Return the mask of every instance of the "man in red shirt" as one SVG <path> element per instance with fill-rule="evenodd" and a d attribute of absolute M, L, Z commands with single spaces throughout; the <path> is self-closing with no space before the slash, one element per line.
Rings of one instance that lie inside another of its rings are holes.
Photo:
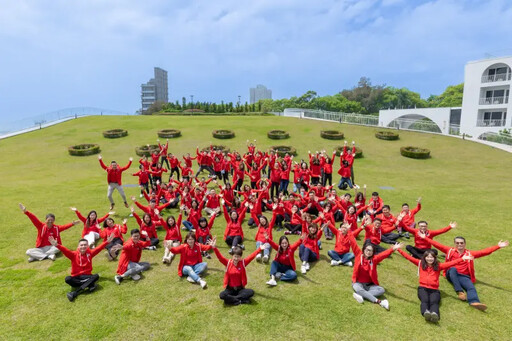
<path fill-rule="evenodd" d="M 37 260 L 40 261 L 46 259 L 54 261 L 59 250 L 50 243 L 50 237 L 55 238 L 60 245 L 61 241 L 60 233 L 65 230 L 79 223 L 81 221 L 76 220 L 71 223 L 64 225 L 54 225 L 55 217 L 52 213 L 47 214 L 45 222 L 41 222 L 35 215 L 28 211 L 23 204 L 19 203 L 19 206 L 22 211 L 31 221 L 38 231 L 36 242 L 36 247 L 26 251 L 26 253 L 29 257 L 27 261 L 32 262 Z"/>
<path fill-rule="evenodd" d="M 150 264 L 146 262 L 140 262 L 141 255 L 143 249 L 151 245 L 151 241 L 140 241 L 140 229 L 133 229 L 131 232 L 131 238 L 123 244 L 123 250 L 119 260 L 117 275 L 114 277 L 116 284 L 120 285 L 121 281 L 125 278 L 130 276 L 133 280 L 137 281 L 141 278 L 140 273 L 149 269 L 150 268 Z"/>
<path fill-rule="evenodd" d="M 90 293 L 96 289 L 96 283 L 99 278 L 98 274 L 92 275 L 92 258 L 98 254 L 107 244 L 113 240 L 114 235 L 112 234 L 100 245 L 91 251 L 88 247 L 88 241 L 85 239 L 80 239 L 77 250 L 76 251 L 72 251 L 61 245 L 59 245 L 56 239 L 50 236 L 49 240 L 51 244 L 62 252 L 64 256 L 68 258 L 71 262 L 71 276 L 65 277 L 65 282 L 75 289 L 67 294 L 67 298 L 72 302 L 78 295 L 88 288 Z"/>
<path fill-rule="evenodd" d="M 110 209 L 111 210 L 113 209 L 115 204 L 112 196 L 114 189 L 117 189 L 124 201 L 125 207 L 128 208 L 129 206 L 127 202 L 125 194 L 122 185 L 121 176 L 122 178 L 122 172 L 128 169 L 131 165 L 133 159 L 130 156 L 129 163 L 124 167 L 119 167 L 116 161 L 112 161 L 110 166 L 107 167 L 103 162 L 101 154 L 98 157 L 100 164 L 103 169 L 107 171 L 108 192 L 107 196 L 111 204 Z"/>

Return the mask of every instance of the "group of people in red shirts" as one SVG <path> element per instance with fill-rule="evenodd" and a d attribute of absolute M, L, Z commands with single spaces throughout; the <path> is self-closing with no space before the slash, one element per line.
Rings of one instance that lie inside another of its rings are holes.
<path fill-rule="evenodd" d="M 379 298 L 386 292 L 378 280 L 377 265 L 396 251 L 417 266 L 419 278 L 418 297 L 421 302 L 421 313 L 427 321 L 436 322 L 440 319 L 439 275 L 442 270 L 460 299 L 481 311 L 487 308 L 479 299 L 474 284 L 475 280 L 474 259 L 487 255 L 508 245 L 508 241 L 500 241 L 497 245 L 478 251 L 467 250 L 464 237 L 455 237 L 453 247 L 443 245 L 432 239 L 457 227 L 455 221 L 440 230 L 429 230 L 426 221 L 415 222 L 415 216 L 421 208 L 421 197 L 413 210 L 405 203 L 396 217 L 375 191 L 367 201 L 365 184 L 362 189 L 354 183 L 355 142 L 350 151 L 346 142 L 340 156 L 338 189 L 353 188 L 355 193 L 339 195 L 331 183 L 336 152 L 330 156 L 324 151 L 309 154 L 309 160 L 294 161 L 294 157 L 287 154 L 281 156 L 275 151 L 261 152 L 248 140 L 248 150 L 245 154 L 223 152 L 212 148 L 196 152 L 196 156 L 183 155 L 183 162 L 168 151 L 168 142 L 149 158 L 144 157 L 139 160 L 140 170 L 132 175 L 138 177 L 144 204 L 131 197 L 136 207 L 143 212 L 140 217 L 133 206 L 131 212 L 140 228 L 130 230 L 130 238 L 125 241 L 123 235 L 128 232 L 127 219 L 117 225 L 112 217 L 114 208 L 113 191 L 118 190 L 126 207 L 130 207 L 121 183 L 122 173 L 130 167 L 132 160 L 123 168 L 114 161 L 107 167 L 99 156 L 100 166 L 106 170 L 110 211 L 100 218 L 95 210 L 85 217 L 75 207 L 71 208 L 80 219 L 65 225 L 55 225 L 55 215 L 49 213 L 43 223 L 20 203 L 20 208 L 38 230 L 36 248 L 27 250 L 29 262 L 46 259 L 54 260 L 59 252 L 71 260 L 71 276 L 66 277 L 66 283 L 75 288 L 66 295 L 71 302 L 82 292 L 95 290 L 99 276 L 92 273 L 92 258 L 104 249 L 109 261 L 119 257 L 115 281 L 118 285 L 127 278 L 139 280 L 142 272 L 150 269 L 150 263 L 140 261 L 143 249 L 156 250 L 160 242 L 157 229 L 165 230 L 162 263 L 171 264 L 175 256 L 179 255 L 178 275 L 206 289 L 208 284 L 201 276 L 208 268 L 203 258 L 210 259 L 211 250 L 225 267 L 224 288 L 219 297 L 228 305 L 248 304 L 255 291 L 247 288 L 246 267 L 254 260 L 271 265 L 267 285 L 274 286 L 281 282 L 297 280 L 295 253 L 299 249 L 300 272 L 305 276 L 311 268 L 310 263 L 320 260 L 321 238 L 334 239 L 334 249 L 328 251 L 331 266 L 353 267 L 352 283 L 354 299 L 361 304 L 366 300 L 389 310 L 389 300 Z M 82 237 L 75 252 L 62 246 L 60 232 L 83 222 Z M 223 256 L 217 247 L 217 238 L 212 235 L 212 228 L 216 218 L 222 214 L 226 220 L 223 241 L 228 245 L 230 257 Z M 243 259 L 245 218 L 248 213 L 248 228 L 255 229 L 255 251 Z M 414 235 L 414 244 L 406 247 L 409 254 L 402 250 L 403 244 L 395 241 Z M 164 210 L 178 208 L 178 218 L 168 214 L 164 219 Z M 438 252 L 432 246 L 446 254 L 444 263 L 438 262 Z M 355 241 L 364 229 L 363 248 Z M 197 161 L 198 170 L 193 178 L 192 159 Z M 272 234 L 284 230 L 276 244 Z M 171 170 L 167 183 L 162 180 L 162 174 Z M 291 173 L 293 173 L 293 189 L 288 192 Z M 288 235 L 300 235 L 295 242 L 290 241 Z M 277 251 L 274 259 L 270 261 L 271 249 Z M 208 171 L 208 177 L 197 178 L 204 171 Z M 392 244 L 390 248 L 383 248 L 382 243 Z M 264 215 L 271 212 L 271 221 Z M 187 231 L 184 239 L 181 230 Z"/>

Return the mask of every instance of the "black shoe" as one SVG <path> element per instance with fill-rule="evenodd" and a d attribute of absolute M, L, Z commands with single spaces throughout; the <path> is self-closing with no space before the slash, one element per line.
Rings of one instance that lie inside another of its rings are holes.
<path fill-rule="evenodd" d="M 249 304 L 251 302 L 250 299 L 243 299 L 245 300 L 240 300 L 240 303 L 243 304 Z"/>
<path fill-rule="evenodd" d="M 72 302 L 73 302 L 77 295 L 76 294 L 73 290 L 72 292 L 69 292 L 66 294 L 69 301 Z"/>
<path fill-rule="evenodd" d="M 96 290 L 97 289 L 97 285 L 96 284 L 92 284 L 94 285 L 89 286 L 89 292 L 92 292 Z"/>
<path fill-rule="evenodd" d="M 232 248 L 227 252 L 231 255 L 233 254 L 233 248 Z"/>
<path fill-rule="evenodd" d="M 238 244 L 238 248 L 239 247 L 243 250 L 245 250 L 245 248 L 244 244 Z"/>

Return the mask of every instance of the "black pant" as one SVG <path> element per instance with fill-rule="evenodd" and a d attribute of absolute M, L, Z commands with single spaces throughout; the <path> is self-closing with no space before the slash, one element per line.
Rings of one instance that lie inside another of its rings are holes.
<path fill-rule="evenodd" d="M 235 185 L 235 190 L 239 192 L 240 192 L 243 184 L 243 180 L 241 179 L 239 179 Z"/>
<path fill-rule="evenodd" d="M 255 182 L 251 181 L 251 189 L 255 189 L 257 188 L 256 184 L 257 186 L 257 182 Z"/>
<path fill-rule="evenodd" d="M 301 224 L 297 224 L 285 223 L 284 227 L 290 231 L 290 232 L 295 233 L 297 231 L 301 231 L 302 227 L 302 225 Z"/>
<path fill-rule="evenodd" d="M 255 221 L 252 217 L 250 219 L 249 217 L 248 224 L 249 226 L 256 225 L 256 227 L 259 223 L 259 221 Z M 257 216 L 258 220 L 262 215 L 263 214 L 258 214 Z"/>
<path fill-rule="evenodd" d="M 115 238 L 105 247 L 108 252 L 110 253 L 111 248 L 115 245 L 118 244 L 123 245 L 123 241 L 119 238 Z M 119 251 L 115 253 L 118 254 L 119 254 Z"/>
<path fill-rule="evenodd" d="M 150 238 L 151 246 L 157 246 L 159 243 L 159 239 L 157 238 Z"/>
<path fill-rule="evenodd" d="M 284 216 L 279 214 L 277 214 L 275 220 L 275 226 L 280 227 L 284 226 L 282 224 L 284 220 Z"/>
<path fill-rule="evenodd" d="M 65 282 L 69 285 L 74 288 L 77 288 L 73 291 L 79 293 L 89 287 L 89 288 L 92 287 L 99 278 L 99 274 L 95 274 L 93 275 L 86 275 L 72 276 L 68 276 L 65 278 Z"/>
<path fill-rule="evenodd" d="M 309 214 L 316 216 L 320 213 L 319 212 L 317 208 L 318 207 L 312 206 L 306 211 Z"/>
<path fill-rule="evenodd" d="M 375 255 L 385 251 L 388 250 L 378 244 L 374 244 L 370 242 L 370 239 L 366 239 L 363 245 L 363 249 L 368 244 L 372 244 L 374 247 L 375 253 L 374 251 Z"/>
<path fill-rule="evenodd" d="M 353 164 L 351 167 L 351 180 L 353 184 L 355 184 L 354 175 Z"/>
<path fill-rule="evenodd" d="M 339 222 L 343 221 L 344 217 L 343 212 L 340 210 L 338 210 L 334 212 L 334 216 L 335 222 Z"/>
<path fill-rule="evenodd" d="M 236 305 L 242 303 L 247 303 L 251 300 L 249 299 L 254 295 L 254 291 L 252 289 L 240 288 L 233 288 L 228 286 L 226 289 L 219 294 L 220 299 L 224 300 L 226 304 Z"/>
<path fill-rule="evenodd" d="M 214 175 L 215 173 L 212 167 L 208 165 L 200 165 L 200 167 L 195 176 L 196 178 L 203 170 L 207 170 L 208 171 L 210 175 Z"/>
<path fill-rule="evenodd" d="M 233 247 L 237 246 L 237 245 L 242 243 L 242 237 L 237 235 L 238 236 L 227 236 L 225 241 L 229 246 Z"/>
<path fill-rule="evenodd" d="M 322 185 L 325 187 L 327 183 L 328 182 L 329 182 L 329 186 L 332 186 L 332 173 L 329 174 L 325 173 L 323 174 L 323 178 Z"/>
<path fill-rule="evenodd" d="M 177 178 L 175 179 L 179 180 L 180 178 L 180 172 L 179 167 L 173 167 L 175 168 L 171 168 L 169 178 L 170 180 L 171 178 L 175 172 L 176 174 L 177 172 Z"/>
<path fill-rule="evenodd" d="M 279 192 L 279 188 L 280 182 L 271 182 L 270 197 L 273 198 L 274 196 L 278 196 Z"/>
<path fill-rule="evenodd" d="M 438 251 L 435 249 L 423 249 L 417 248 L 411 245 L 407 245 L 406 248 L 406 249 L 414 258 L 421 259 L 425 251 L 430 250 L 434 252 L 437 257 Z"/>
<path fill-rule="evenodd" d="M 317 185 L 319 182 L 320 178 L 318 177 L 311 177 L 311 184 L 313 185 Z"/>
<path fill-rule="evenodd" d="M 166 163 L 167 167 L 168 170 L 170 166 L 169 167 L 169 163 L 168 160 L 166 156 L 162 156 L 160 162 L 163 167 L 164 162 Z"/>
<path fill-rule="evenodd" d="M 148 182 L 140 184 L 141 188 L 142 186 L 141 190 L 141 194 L 143 194 L 143 190 L 145 189 L 146 193 L 150 194 L 149 193 L 149 189 Z"/>
<path fill-rule="evenodd" d="M 426 288 L 419 286 L 418 289 L 418 297 L 421 301 L 420 310 L 422 315 L 428 310 L 435 313 L 440 316 L 439 307 L 440 302 L 441 298 L 439 290 Z"/>
<path fill-rule="evenodd" d="M 385 233 L 387 234 L 382 234 L 381 239 L 382 242 L 389 244 L 395 244 L 397 239 L 400 237 L 398 234 L 394 233 Z"/>
<path fill-rule="evenodd" d="M 201 244 L 206 244 L 210 239 L 211 241 L 211 238 L 209 234 L 208 236 L 204 237 L 202 236 L 198 237 L 198 242 Z"/>

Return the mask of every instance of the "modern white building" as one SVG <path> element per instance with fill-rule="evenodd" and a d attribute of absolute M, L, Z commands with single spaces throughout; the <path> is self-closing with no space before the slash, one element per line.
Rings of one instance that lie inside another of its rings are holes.
<path fill-rule="evenodd" d="M 256 103 L 260 100 L 265 99 L 272 99 L 272 92 L 271 90 L 266 88 L 265 86 L 260 84 L 255 87 L 257 88 L 250 88 L 250 104 Z"/>
<path fill-rule="evenodd" d="M 476 138 L 481 137 L 487 133 L 498 133 L 501 129 L 512 129 L 512 122 L 510 114 L 507 118 L 507 113 L 511 107 L 509 100 L 510 88 L 512 83 L 511 76 L 512 57 L 500 57 L 468 62 L 465 67 L 463 102 L 461 108 L 432 108 L 410 109 L 379 110 L 379 126 L 407 128 L 425 118 L 432 120 L 438 127 L 440 132 L 444 134 L 468 134 Z"/>

